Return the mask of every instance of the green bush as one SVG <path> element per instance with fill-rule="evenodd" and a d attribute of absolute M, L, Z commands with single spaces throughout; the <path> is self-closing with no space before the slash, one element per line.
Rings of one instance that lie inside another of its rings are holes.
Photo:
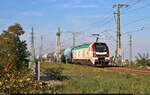
<path fill-rule="evenodd" d="M 46 70 L 46 74 L 52 78 L 54 79 L 61 80 L 62 76 L 62 70 L 65 68 L 59 67 L 57 68 L 49 68 Z"/>
<path fill-rule="evenodd" d="M 50 78 L 58 80 L 62 80 L 61 81 L 65 79 L 69 79 L 69 77 L 65 76 L 62 75 L 62 71 L 65 69 L 63 68 L 59 66 L 60 67 L 52 68 L 48 68 L 46 71 L 46 73 Z"/>
<path fill-rule="evenodd" d="M 138 56 L 136 56 L 136 65 L 139 66 L 150 66 L 150 62 L 149 55 L 147 52 L 146 54 L 144 53 L 143 55 L 139 53 L 138 52 Z"/>

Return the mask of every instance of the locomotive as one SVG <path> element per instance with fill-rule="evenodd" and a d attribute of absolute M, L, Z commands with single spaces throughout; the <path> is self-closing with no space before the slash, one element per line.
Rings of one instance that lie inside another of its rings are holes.
<path fill-rule="evenodd" d="M 94 43 L 90 43 L 81 45 L 71 48 L 65 50 L 64 53 L 64 57 L 67 62 L 72 63 L 86 64 L 95 65 L 101 65 L 108 64 L 110 59 L 109 56 L 109 51 L 108 47 L 106 43 L 96 42 Z"/>

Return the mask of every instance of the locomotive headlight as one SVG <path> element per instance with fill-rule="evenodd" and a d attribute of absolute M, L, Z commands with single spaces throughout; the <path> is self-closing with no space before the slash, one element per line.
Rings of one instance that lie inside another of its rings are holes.
<path fill-rule="evenodd" d="M 110 60 L 110 57 L 106 57 L 105 60 Z"/>

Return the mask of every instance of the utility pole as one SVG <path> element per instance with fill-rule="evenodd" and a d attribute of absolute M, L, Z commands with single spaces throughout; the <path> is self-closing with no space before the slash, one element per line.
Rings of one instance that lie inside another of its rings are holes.
<path fill-rule="evenodd" d="M 75 40 L 76 34 L 79 34 L 79 32 L 72 32 L 73 42 L 73 47 L 75 47 L 75 42 L 76 38 Z"/>
<path fill-rule="evenodd" d="M 75 47 L 75 32 L 72 32 L 73 42 L 73 47 Z"/>
<path fill-rule="evenodd" d="M 115 57 L 118 64 L 119 61 L 119 64 L 122 60 L 122 53 L 121 40 L 121 33 L 120 20 L 120 8 L 124 7 L 123 6 L 127 7 L 130 5 L 124 4 L 116 4 L 118 5 L 113 5 L 113 9 L 115 7 L 117 7 L 117 12 L 114 12 L 114 14 L 117 14 L 117 31 L 116 44 L 116 57 Z"/>
<path fill-rule="evenodd" d="M 42 58 L 43 50 L 43 36 L 41 36 L 41 40 L 40 47 L 40 52 L 39 57 L 40 55 L 40 62 L 42 62 Z"/>
<path fill-rule="evenodd" d="M 79 32 L 74 32 L 68 31 L 66 32 L 59 32 L 62 33 L 71 33 L 72 35 L 72 41 L 73 47 L 75 47 L 76 35 L 81 33 Z"/>
<path fill-rule="evenodd" d="M 129 49 L 130 47 L 129 56 L 129 62 L 131 66 L 132 62 L 132 35 L 130 35 L 129 40 Z"/>
<path fill-rule="evenodd" d="M 56 51 L 57 61 L 60 62 L 61 62 L 61 45 L 60 38 L 61 32 L 60 31 L 60 27 L 58 27 L 58 32 L 56 34 L 57 38 Z"/>
<path fill-rule="evenodd" d="M 32 72 L 35 73 L 35 54 L 34 41 L 34 30 L 32 26 L 31 39 L 31 56 L 29 64 L 29 68 L 34 71 Z"/>
<path fill-rule="evenodd" d="M 34 62 L 35 62 L 35 54 L 34 41 L 34 30 L 32 26 L 31 39 L 31 52 L 32 50 L 31 61 Z"/>

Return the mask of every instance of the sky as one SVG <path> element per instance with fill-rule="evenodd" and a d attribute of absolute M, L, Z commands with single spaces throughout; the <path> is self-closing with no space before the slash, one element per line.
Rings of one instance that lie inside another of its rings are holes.
<path fill-rule="evenodd" d="M 36 55 L 39 55 L 40 39 L 41 35 L 44 37 L 43 42 L 43 53 L 47 53 L 55 51 L 56 45 L 56 36 L 57 28 L 60 27 L 62 32 L 61 37 L 61 43 L 62 49 L 72 47 L 72 36 L 71 32 L 81 32 L 76 35 L 76 45 L 78 45 L 95 41 L 96 37 L 90 36 L 94 33 L 99 33 L 100 37 L 99 41 L 107 43 L 110 50 L 110 56 L 113 56 L 115 54 L 116 44 L 116 17 L 113 13 L 117 11 L 117 7 L 113 8 L 111 7 L 115 4 L 128 4 L 130 7 L 122 7 L 120 11 L 121 11 L 121 32 L 122 36 L 121 37 L 123 54 L 123 58 L 125 59 L 129 58 L 129 35 L 132 34 L 133 46 L 133 56 L 134 60 L 136 55 L 137 57 L 137 53 L 150 53 L 150 26 L 150 11 L 149 13 L 150 5 L 150 0 L 1 0 L 0 7 L 0 31 L 7 30 L 8 26 L 13 25 L 16 23 L 20 23 L 26 33 L 20 38 L 27 41 L 28 45 L 28 49 L 30 50 L 31 45 L 31 28 L 34 27 L 35 39 L 35 43 Z M 139 30 L 143 27 L 143 30 Z"/>

